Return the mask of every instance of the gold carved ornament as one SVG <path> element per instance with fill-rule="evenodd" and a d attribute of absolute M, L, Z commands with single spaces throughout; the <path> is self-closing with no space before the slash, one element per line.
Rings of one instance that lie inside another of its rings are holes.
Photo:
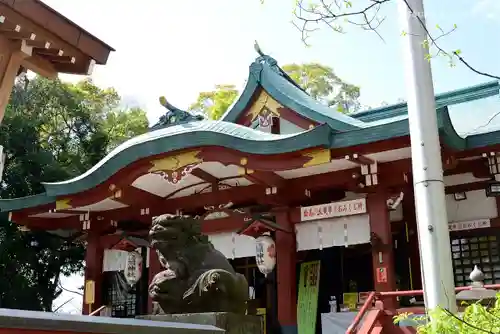
<path fill-rule="evenodd" d="M 148 171 L 148 172 L 161 175 L 168 183 L 175 185 L 177 184 L 185 178 L 190 175 L 191 171 L 199 166 L 204 160 L 197 155 L 202 151 L 197 151 L 191 151 L 168 157 L 151 161 L 152 167 Z"/>
<path fill-rule="evenodd" d="M 250 117 L 251 123 L 260 116 L 265 118 L 280 117 L 279 108 L 282 108 L 282 105 L 280 104 L 266 92 L 262 90 L 257 98 L 253 104 L 252 104 L 246 114 Z"/>
<path fill-rule="evenodd" d="M 309 158 L 309 160 L 303 164 L 303 167 L 309 167 L 318 165 L 328 163 L 331 161 L 331 151 L 328 149 L 315 149 L 315 150 L 304 153 L 303 156 Z"/>

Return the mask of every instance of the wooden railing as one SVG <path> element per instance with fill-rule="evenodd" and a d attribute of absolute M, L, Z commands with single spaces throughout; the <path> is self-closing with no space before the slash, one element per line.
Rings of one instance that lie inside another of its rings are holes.
<path fill-rule="evenodd" d="M 416 314 L 421 314 L 425 313 L 425 309 L 422 307 L 402 308 L 392 310 L 384 308 L 384 300 L 390 298 L 409 296 L 423 296 L 423 290 L 409 290 L 406 291 L 371 292 L 350 326 L 347 330 L 345 334 L 358 334 L 381 333 L 382 327 L 392 325 L 392 330 L 385 331 L 383 332 L 400 333 L 415 333 L 415 330 L 403 327 L 396 328 L 393 324 L 393 316 L 405 312 L 410 312 Z M 500 284 L 495 284 L 491 285 L 484 285 L 485 289 L 500 290 Z M 465 287 L 456 287 L 455 292 L 470 290 L 472 286 L 467 286 Z M 361 328 L 359 328 L 362 320 L 364 320 Z M 378 330 L 373 329 L 378 328 Z"/>
<path fill-rule="evenodd" d="M 360 310 L 353 321 L 353 322 L 348 328 L 346 332 L 346 334 L 350 334 L 354 333 L 355 330 L 361 321 L 361 320 L 365 315 L 368 310 L 372 306 L 375 299 L 376 293 L 374 292 L 370 292 L 365 302 L 362 306 Z"/>

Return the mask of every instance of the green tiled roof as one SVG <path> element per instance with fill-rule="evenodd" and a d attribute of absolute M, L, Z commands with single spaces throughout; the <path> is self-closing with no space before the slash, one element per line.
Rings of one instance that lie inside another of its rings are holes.
<path fill-rule="evenodd" d="M 86 173 L 70 180 L 54 183 L 43 183 L 48 196 L 58 196 L 81 192 L 92 188 L 105 181 L 120 169 L 142 158 L 176 150 L 204 146 L 219 146 L 251 154 L 266 154 L 271 155 L 291 152 L 314 147 L 328 147 L 330 143 L 330 136 L 331 130 L 326 124 L 304 132 L 288 135 L 281 135 L 265 133 L 238 124 L 218 121 L 203 120 L 195 122 L 176 125 L 149 132 L 131 139 L 116 148 Z"/>
<path fill-rule="evenodd" d="M 369 127 L 374 125 L 404 118 L 408 111 L 406 102 L 358 112 L 348 115 L 343 114 L 318 102 L 310 96 L 288 77 L 273 58 L 266 56 L 260 56 L 250 67 L 249 74 L 246 85 L 241 95 L 222 117 L 221 120 L 229 122 L 235 122 L 247 106 L 257 89 L 261 87 L 281 104 L 308 119 L 321 124 L 326 123 L 336 132 L 349 131 Z M 443 107 L 498 95 L 500 87 L 498 80 L 486 83 L 436 95 L 436 109 Z"/>
<path fill-rule="evenodd" d="M 73 179 L 55 183 L 44 183 L 45 193 L 24 198 L 0 200 L 0 211 L 12 211 L 54 202 L 57 196 L 63 196 L 82 192 L 93 188 L 105 181 L 121 169 L 142 158 L 187 148 L 206 146 L 220 146 L 250 154 L 275 155 L 314 147 L 331 148 L 341 148 L 366 144 L 409 135 L 407 112 L 407 105 L 403 103 L 348 115 L 342 114 L 315 101 L 299 87 L 279 68 L 274 60 L 267 56 L 260 56 L 250 67 L 250 73 L 245 89 L 239 98 L 223 116 L 220 121 L 201 120 L 155 129 L 143 135 L 132 138 L 115 149 L 89 171 Z M 305 117 L 322 124 L 314 129 L 288 135 L 269 134 L 234 123 L 248 105 L 259 86 L 280 103 Z M 471 135 L 464 138 L 457 134 L 450 119 L 447 106 L 474 100 L 498 94 L 499 87 L 498 81 L 484 84 L 436 96 L 438 123 L 441 140 L 449 147 L 455 150 L 463 150 L 491 145 L 500 143 L 500 131 Z"/>

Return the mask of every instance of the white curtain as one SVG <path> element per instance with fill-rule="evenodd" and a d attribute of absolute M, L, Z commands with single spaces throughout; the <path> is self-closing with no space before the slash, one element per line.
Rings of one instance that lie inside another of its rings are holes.
<path fill-rule="evenodd" d="M 252 237 L 244 235 L 239 235 L 234 232 L 227 233 L 208 234 L 209 239 L 217 250 L 218 250 L 229 259 L 248 257 L 252 257 L 255 256 L 256 249 L 255 248 L 255 239 Z"/>
<path fill-rule="evenodd" d="M 363 214 L 337 218 L 327 219 L 295 224 L 296 231 L 297 251 L 305 250 L 319 249 L 336 246 L 344 246 L 368 243 L 370 240 L 369 214 Z"/>
<path fill-rule="evenodd" d="M 105 249 L 103 256 L 103 272 L 114 271 L 121 271 L 125 270 L 128 252 L 122 250 L 110 249 Z M 150 255 L 150 248 L 147 248 L 146 261 L 146 267 L 149 267 Z M 135 251 L 141 253 L 142 249 L 138 247 Z"/>

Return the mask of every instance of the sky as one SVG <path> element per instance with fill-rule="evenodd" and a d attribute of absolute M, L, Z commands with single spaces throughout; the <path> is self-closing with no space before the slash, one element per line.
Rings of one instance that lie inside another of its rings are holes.
<path fill-rule="evenodd" d="M 314 33 L 308 41 L 310 46 L 306 47 L 301 40 L 300 32 L 291 24 L 294 0 L 252 0 L 213 0 L 209 1 L 191 0 L 144 0 L 140 1 L 120 0 L 43 0 L 43 1 L 117 50 L 111 54 L 107 66 L 98 66 L 92 76 L 96 84 L 103 87 L 114 86 L 126 103 L 139 105 L 147 111 L 150 122 L 154 122 L 165 112 L 158 102 L 158 97 L 162 95 L 179 108 L 186 108 L 195 101 L 199 92 L 212 90 L 215 84 L 233 84 L 242 89 L 248 74 L 248 67 L 257 56 L 253 46 L 256 39 L 263 51 L 276 59 L 279 64 L 317 62 L 330 66 L 343 80 L 361 87 L 361 101 L 363 105 L 375 107 L 384 102 L 393 103 L 406 97 L 405 88 L 401 28 L 399 24 L 396 0 L 387 4 L 379 14 L 386 18 L 379 30 L 383 40 L 374 33 L 354 26 L 344 25 L 346 32 L 342 35 L 324 27 Z M 439 40 L 440 46 L 446 50 L 460 49 L 463 57 L 478 70 L 500 75 L 500 50 L 498 34 L 500 26 L 500 0 L 424 0 L 428 26 L 434 36 L 440 35 L 436 25 L 447 31 L 457 24 L 457 30 Z M 462 133 L 487 130 L 500 125 L 500 117 L 490 120 L 498 111 L 498 97 L 451 108 L 452 119 L 457 129 Z M 445 58 L 439 57 L 432 61 L 435 93 L 445 92 L 493 80 L 476 74 L 460 64 L 451 68 Z M 81 297 L 63 293 L 56 305 L 70 298 L 76 297 L 63 311 L 74 312 L 81 304 Z M 81 277 L 73 277 L 62 282 L 72 289 L 83 284 Z M 353 0 L 354 5 L 368 0 Z M 62 76 L 67 80 L 76 80 L 72 77 Z"/>

